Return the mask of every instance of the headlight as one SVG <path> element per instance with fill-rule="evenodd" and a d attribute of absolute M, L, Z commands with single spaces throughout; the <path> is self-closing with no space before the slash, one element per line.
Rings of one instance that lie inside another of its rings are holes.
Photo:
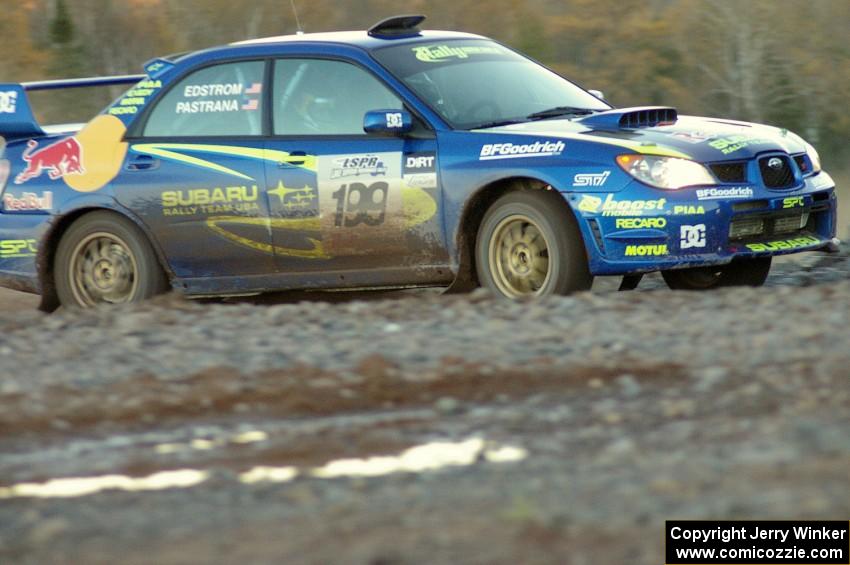
<path fill-rule="evenodd" d="M 619 166 L 631 176 L 644 183 L 657 188 L 674 190 L 689 186 L 717 184 L 713 177 L 703 165 L 690 160 L 677 158 L 629 154 L 617 156 L 616 160 Z"/>
<path fill-rule="evenodd" d="M 812 145 L 807 142 L 805 142 L 806 151 L 808 156 L 812 163 L 813 169 L 813 173 L 819 173 L 822 169 L 820 158 L 818 153 Z"/>

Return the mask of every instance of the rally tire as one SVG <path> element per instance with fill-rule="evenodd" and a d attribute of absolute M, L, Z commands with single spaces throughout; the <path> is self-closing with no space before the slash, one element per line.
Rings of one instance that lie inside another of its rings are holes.
<path fill-rule="evenodd" d="M 567 294 L 575 291 L 588 290 L 594 278 L 590 274 L 582 237 L 575 219 L 559 192 L 544 190 L 523 190 L 508 193 L 497 200 L 484 215 L 477 234 L 475 249 L 476 269 L 480 284 L 497 294 L 511 298 Z"/>
<path fill-rule="evenodd" d="M 143 232 L 128 219 L 111 212 L 99 211 L 84 215 L 73 223 L 63 235 L 58 246 L 54 263 L 54 277 L 59 302 L 66 307 L 91 307 L 101 304 L 136 303 L 165 292 L 169 289 L 167 278 L 152 247 Z"/>
<path fill-rule="evenodd" d="M 721 287 L 738 287 L 743 286 L 758 287 L 763 285 L 768 277 L 772 261 L 772 257 L 764 257 L 738 260 L 724 266 L 691 268 L 665 271 L 661 273 L 668 287 L 674 290 L 709 290 Z"/>

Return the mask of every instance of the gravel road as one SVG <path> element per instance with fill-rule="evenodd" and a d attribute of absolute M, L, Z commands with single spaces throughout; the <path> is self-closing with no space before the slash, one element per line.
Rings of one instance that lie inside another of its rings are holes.
<path fill-rule="evenodd" d="M 0 563 L 234 563 L 661 563 L 664 519 L 841 519 L 850 516 L 850 254 L 837 255 L 808 255 L 778 263 L 764 289 L 729 289 L 705 293 L 670 292 L 653 276 L 636 292 L 616 293 L 612 281 L 599 281 L 593 292 L 532 302 L 499 301 L 480 291 L 467 296 L 444 296 L 431 292 L 384 293 L 376 297 L 296 295 L 235 303 L 197 303 L 167 295 L 146 305 L 46 315 L 20 307 L 0 317 Z M 5 294 L 0 304 L 24 304 Z"/>

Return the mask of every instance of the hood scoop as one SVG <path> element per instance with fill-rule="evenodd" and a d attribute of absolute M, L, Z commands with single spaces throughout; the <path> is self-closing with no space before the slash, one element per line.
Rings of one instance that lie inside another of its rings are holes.
<path fill-rule="evenodd" d="M 671 107 L 648 106 L 611 110 L 593 114 L 577 120 L 584 125 L 593 129 L 612 130 L 645 128 L 663 125 L 670 125 L 676 122 L 678 117 L 676 109 Z"/>

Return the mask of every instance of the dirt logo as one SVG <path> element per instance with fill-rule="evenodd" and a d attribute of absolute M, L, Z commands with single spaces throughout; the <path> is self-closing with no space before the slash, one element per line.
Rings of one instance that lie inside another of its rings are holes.
<path fill-rule="evenodd" d="M 27 164 L 27 168 L 15 177 L 15 184 L 22 184 L 41 175 L 43 171 L 48 171 L 49 179 L 54 180 L 70 175 L 81 175 L 86 173 L 82 163 L 82 146 L 74 137 L 70 137 L 37 150 L 38 142 L 34 140 L 28 141 L 28 147 L 24 152 L 22 158 Z"/>

